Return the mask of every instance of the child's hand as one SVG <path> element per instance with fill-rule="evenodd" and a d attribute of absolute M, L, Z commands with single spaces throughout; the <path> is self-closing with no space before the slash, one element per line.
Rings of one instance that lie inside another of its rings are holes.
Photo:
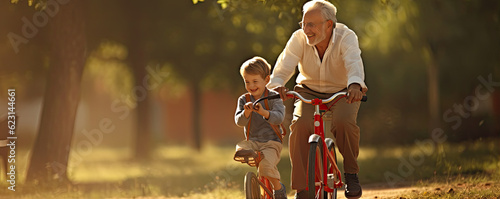
<path fill-rule="evenodd" d="M 263 116 L 267 119 L 269 119 L 269 111 L 265 110 L 260 103 L 257 103 L 254 108 L 254 111 Z"/>
<path fill-rule="evenodd" d="M 244 110 L 247 111 L 253 111 L 254 110 L 253 105 L 253 103 L 251 102 L 247 102 L 244 106 Z"/>
<path fill-rule="evenodd" d="M 247 102 L 244 106 L 244 116 L 247 118 L 249 118 L 252 112 L 254 111 L 253 104 L 252 102 Z"/>

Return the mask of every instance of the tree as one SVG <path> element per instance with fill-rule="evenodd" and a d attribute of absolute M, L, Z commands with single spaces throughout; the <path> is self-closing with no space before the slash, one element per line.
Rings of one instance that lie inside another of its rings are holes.
<path fill-rule="evenodd" d="M 147 74 L 146 67 L 149 59 L 147 55 L 146 42 L 147 35 L 143 32 L 147 30 L 141 25 L 152 19 L 145 17 L 147 13 L 143 2 L 132 0 L 128 0 L 125 4 L 126 13 L 136 13 L 133 15 L 127 15 L 129 23 L 127 46 L 129 50 L 129 62 L 134 75 L 134 81 L 136 86 L 142 86 L 144 78 Z M 141 91 L 145 91 L 146 93 L 135 94 L 140 97 L 136 100 L 137 107 L 136 128 L 134 158 L 137 159 L 148 159 L 151 152 L 151 143 L 150 112 L 150 105 L 148 95 L 149 89 L 141 89 Z M 133 92 L 138 92 L 134 88 Z"/>
<path fill-rule="evenodd" d="M 77 108 L 80 97 L 80 82 L 85 62 L 86 41 L 85 28 L 85 23 L 83 15 L 83 1 L 79 0 L 74 0 L 69 2 L 57 1 L 62 2 L 57 13 L 50 21 L 50 67 L 48 75 L 40 127 L 33 150 L 27 176 L 27 182 L 68 182 L 67 173 L 68 160 L 69 156 Z"/>

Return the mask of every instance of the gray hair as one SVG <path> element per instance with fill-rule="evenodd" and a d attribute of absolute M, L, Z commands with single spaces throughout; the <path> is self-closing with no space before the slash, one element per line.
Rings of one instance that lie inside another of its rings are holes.
<path fill-rule="evenodd" d="M 325 0 L 312 0 L 304 4 L 303 9 L 303 13 L 304 13 L 311 10 L 316 10 L 316 9 L 320 10 L 323 17 L 327 20 L 332 20 L 333 22 L 337 22 L 336 16 L 337 10 L 337 8 L 331 3 Z"/>

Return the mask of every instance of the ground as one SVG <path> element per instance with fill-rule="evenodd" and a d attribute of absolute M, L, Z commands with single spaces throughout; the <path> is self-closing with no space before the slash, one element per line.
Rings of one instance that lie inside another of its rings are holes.
<path fill-rule="evenodd" d="M 168 198 L 209 198 L 224 199 L 244 198 L 243 187 L 243 179 L 246 172 L 256 172 L 255 168 L 233 161 L 234 145 L 207 144 L 200 153 L 186 145 L 170 145 L 157 147 L 151 160 L 139 162 L 130 159 L 132 152 L 130 148 L 94 147 L 91 153 L 78 157 L 72 156 L 68 173 L 73 185 L 36 184 L 24 182 L 29 154 L 27 150 L 18 150 L 19 158 L 16 166 L 18 170 L 18 182 L 16 192 L 9 191 L 5 180 L 0 181 L 0 194 L 0 198 L 143 198 L 163 199 Z M 361 149 L 359 160 L 361 171 L 359 175 L 364 189 L 362 198 L 500 198 L 500 147 L 497 140 L 482 140 L 466 143 L 445 144 L 424 149 L 420 146 L 393 147 L 387 146 L 376 148 L 365 147 Z M 278 167 L 282 175 L 282 181 L 287 187 L 289 198 L 293 198 L 294 192 L 290 190 L 290 165 L 287 148 L 284 148 Z M 396 184 L 386 178 L 388 174 L 399 176 Z M 339 190 L 339 198 L 343 198 L 343 191 Z"/>

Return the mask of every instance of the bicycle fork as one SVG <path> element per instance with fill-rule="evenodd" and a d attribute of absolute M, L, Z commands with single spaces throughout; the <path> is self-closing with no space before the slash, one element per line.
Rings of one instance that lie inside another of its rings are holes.
<path fill-rule="evenodd" d="M 333 192 L 335 188 L 340 188 L 343 184 L 341 178 L 341 174 L 336 163 L 335 159 L 329 150 L 327 145 L 325 141 L 324 124 L 322 116 L 320 112 L 320 106 L 322 103 L 322 99 L 313 99 L 312 102 L 315 108 L 314 117 L 314 132 L 309 138 L 309 143 L 314 142 L 322 142 L 322 149 L 323 153 L 321 153 L 322 159 L 322 165 L 321 165 L 323 172 L 318 186 L 324 187 L 324 190 L 328 192 Z M 334 174 L 332 173 L 335 172 L 338 178 L 337 182 L 332 179 L 333 183 L 328 183 L 328 173 Z M 332 163 L 330 168 L 328 168 L 328 160 Z"/>

